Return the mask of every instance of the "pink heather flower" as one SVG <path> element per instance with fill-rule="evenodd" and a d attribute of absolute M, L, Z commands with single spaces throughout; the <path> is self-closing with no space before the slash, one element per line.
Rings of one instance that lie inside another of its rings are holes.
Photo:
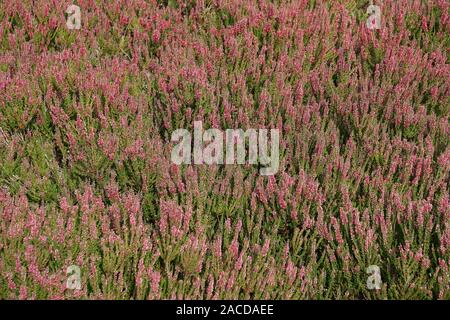
<path fill-rule="evenodd" d="M 214 243 L 213 250 L 214 256 L 220 259 L 222 256 L 222 237 L 219 236 Z"/>
<path fill-rule="evenodd" d="M 233 239 L 229 248 L 229 251 L 234 258 L 237 258 L 238 254 L 238 246 L 237 237 L 233 238 Z"/>
<path fill-rule="evenodd" d="M 188 230 L 189 226 L 189 222 L 191 218 L 191 213 L 188 209 L 186 214 L 184 213 L 181 207 L 177 205 L 174 201 L 168 201 L 160 200 L 160 220 L 159 224 L 161 233 L 163 233 L 169 225 L 172 236 L 179 239 Z"/>
<path fill-rule="evenodd" d="M 105 153 L 109 160 L 113 160 L 116 153 L 117 153 L 118 147 L 118 139 L 114 136 L 110 136 L 103 138 L 104 137 L 99 137 L 97 143 L 100 149 Z"/>
<path fill-rule="evenodd" d="M 143 275 L 144 269 L 144 265 L 143 258 L 139 259 L 138 268 L 135 281 L 137 287 L 141 287 L 143 282 L 142 273 Z"/>
<path fill-rule="evenodd" d="M 262 181 L 260 180 L 257 181 L 256 192 L 257 194 L 259 199 L 263 204 L 267 204 L 268 203 L 268 199 L 267 198 L 266 193 L 263 186 L 262 185 Z"/>
<path fill-rule="evenodd" d="M 337 241 L 340 246 L 344 242 L 342 236 L 340 229 L 340 227 L 339 223 L 335 217 L 332 217 L 331 220 L 331 222 L 334 228 L 335 232 L 336 241 Z"/>
<path fill-rule="evenodd" d="M 291 285 L 295 280 L 297 273 L 297 269 L 290 259 L 289 259 L 286 266 L 286 274 L 288 278 L 289 284 Z"/>
<path fill-rule="evenodd" d="M 159 230 L 162 234 L 165 233 L 165 232 L 167 228 L 167 215 L 165 214 L 161 214 L 159 221 Z"/>
<path fill-rule="evenodd" d="M 275 277 L 276 272 L 273 267 L 270 267 L 267 276 L 267 284 L 272 287 L 274 286 L 276 282 Z"/>
<path fill-rule="evenodd" d="M 296 209 L 294 208 L 296 208 L 296 204 L 294 202 L 292 205 L 293 208 L 290 213 L 290 216 L 292 220 L 297 221 L 298 217 L 298 213 Z"/>
<path fill-rule="evenodd" d="M 151 291 L 152 295 L 156 297 L 158 295 L 159 291 L 159 287 L 161 276 L 159 272 L 151 270 L 149 270 L 149 274 L 151 287 Z"/>
<path fill-rule="evenodd" d="M 70 205 L 68 204 L 67 199 L 66 197 L 62 197 L 60 200 L 60 207 L 62 211 L 66 214 L 69 212 Z"/>
<path fill-rule="evenodd" d="M 425 256 L 424 256 L 422 260 L 422 266 L 424 269 L 428 269 L 430 266 L 431 262 L 429 258 Z"/>
<path fill-rule="evenodd" d="M 208 278 L 208 283 L 206 299 L 211 299 L 213 295 L 214 287 L 214 278 L 211 273 Z"/>
<path fill-rule="evenodd" d="M 151 251 L 152 248 L 152 244 L 149 238 L 147 237 L 145 237 L 143 241 L 143 246 L 142 248 L 143 252 L 147 252 Z"/>
<path fill-rule="evenodd" d="M 119 188 L 116 182 L 112 180 L 105 189 L 106 191 L 107 197 L 108 195 L 109 200 L 114 201 L 115 201 L 119 200 Z"/>
<path fill-rule="evenodd" d="M 136 222 L 138 212 L 140 211 L 140 202 L 137 196 L 135 196 L 131 194 L 130 194 L 125 197 L 124 204 L 125 209 L 129 214 L 130 223 L 131 227 L 136 226 L 137 220 Z"/>
<path fill-rule="evenodd" d="M 91 220 L 90 223 L 90 235 L 93 239 L 97 239 L 98 237 L 98 232 L 97 225 L 95 220 Z"/>
<path fill-rule="evenodd" d="M 229 276 L 228 281 L 226 286 L 226 290 L 230 290 L 234 287 L 235 283 L 235 275 L 233 272 L 230 277 Z"/>
<path fill-rule="evenodd" d="M 305 229 L 309 229 L 313 228 L 314 224 L 314 220 L 309 216 L 309 213 L 305 212 L 304 215 L 303 226 Z"/>
<path fill-rule="evenodd" d="M 242 220 L 240 219 L 238 219 L 238 221 L 235 228 L 236 228 L 235 231 L 235 236 L 236 236 L 241 232 L 242 228 Z"/>
<path fill-rule="evenodd" d="M 26 286 L 22 285 L 20 286 L 19 295 L 19 300 L 26 300 L 28 295 L 28 291 Z"/>
<path fill-rule="evenodd" d="M 237 271 L 241 270 L 243 263 L 243 256 L 244 252 L 242 250 L 235 264 L 235 268 Z"/>
<path fill-rule="evenodd" d="M 17 256 L 15 263 L 15 271 L 20 274 L 22 273 L 24 269 L 21 264 L 20 258 L 18 257 Z"/>
<path fill-rule="evenodd" d="M 160 31 L 159 29 L 155 29 L 152 34 L 152 39 L 154 43 L 158 43 L 160 39 L 161 35 Z"/>
<path fill-rule="evenodd" d="M 16 285 L 13 280 L 12 278 L 12 274 L 10 273 L 8 273 L 5 275 L 8 281 L 8 286 L 9 290 L 14 291 L 16 290 Z"/>
<path fill-rule="evenodd" d="M 365 247 L 364 247 L 366 252 L 370 251 L 369 250 L 370 245 L 372 244 L 375 238 L 375 232 L 371 229 L 370 228 L 367 232 L 365 240 Z"/>
<path fill-rule="evenodd" d="M 141 139 L 137 139 L 129 146 L 124 150 L 125 155 L 131 158 L 139 157 L 140 158 L 145 158 L 145 153 L 143 147 L 143 140 Z"/>
<path fill-rule="evenodd" d="M 230 232 L 231 228 L 231 225 L 230 218 L 227 218 L 225 222 L 225 228 L 227 232 Z"/>
<path fill-rule="evenodd" d="M 266 256 L 269 250 L 270 244 L 270 238 L 267 238 L 265 241 L 265 242 L 261 251 L 261 255 L 264 257 Z"/>
<path fill-rule="evenodd" d="M 422 260 L 423 256 L 422 249 L 419 249 L 414 256 L 414 260 L 417 260 L 415 261 L 420 262 Z"/>
<path fill-rule="evenodd" d="M 182 230 L 177 226 L 173 225 L 172 227 L 171 225 L 171 235 L 177 239 L 180 239 L 182 235 Z"/>
<path fill-rule="evenodd" d="M 286 209 L 287 208 L 287 204 L 284 198 L 284 192 L 280 190 L 278 193 L 278 200 L 279 204 L 282 209 Z"/>

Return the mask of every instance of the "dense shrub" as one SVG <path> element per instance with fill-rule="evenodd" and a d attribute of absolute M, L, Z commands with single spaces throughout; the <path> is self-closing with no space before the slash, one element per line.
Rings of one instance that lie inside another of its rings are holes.
<path fill-rule="evenodd" d="M 0 1 L 0 296 L 5 299 L 225 299 L 449 299 L 450 234 L 449 177 L 449 3 L 444 0 L 382 0 L 382 29 L 370 31 L 366 26 L 368 1 L 268 0 L 121 0 L 117 1 L 79 0 L 83 23 L 80 30 L 67 30 L 65 11 L 72 1 L 48 0 Z M 261 176 L 256 165 L 172 165 L 170 133 L 179 128 L 192 128 L 194 120 L 201 120 L 207 128 L 277 128 L 281 131 L 279 172 L 273 176 Z M 65 288 L 69 264 L 81 266 L 82 289 L 78 291 Z M 380 290 L 367 289 L 367 266 L 379 265 L 383 284 Z"/>

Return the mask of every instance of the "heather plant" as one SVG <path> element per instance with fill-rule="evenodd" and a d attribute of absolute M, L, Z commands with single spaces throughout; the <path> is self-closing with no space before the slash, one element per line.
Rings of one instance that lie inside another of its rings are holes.
<path fill-rule="evenodd" d="M 450 299 L 449 85 L 449 2 L 442 0 L 324 1 L 310 0 L 131 0 L 106 1 L 6 0 L 0 2 L 0 299 Z M 172 163 L 171 154 L 175 144 L 170 137 L 180 128 L 193 132 L 196 121 L 201 121 L 204 129 L 279 129 L 279 166 L 275 175 L 260 175 L 262 164 L 182 164 Z M 68 267 L 79 266 L 81 289 L 67 287 Z M 369 5 L 379 6 L 381 16 L 375 28 L 367 28 Z M 71 4 L 80 8 L 81 26 L 72 20 Z M 368 287 L 368 278 L 382 281 Z"/>

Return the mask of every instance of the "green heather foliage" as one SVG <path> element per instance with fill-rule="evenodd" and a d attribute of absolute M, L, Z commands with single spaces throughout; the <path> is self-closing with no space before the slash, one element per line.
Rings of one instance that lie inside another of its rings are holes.
<path fill-rule="evenodd" d="M 0 299 L 450 299 L 450 241 L 449 50 L 450 6 L 447 0 L 374 0 L 381 8 L 381 29 L 369 30 L 366 26 L 368 0 L 161 0 L 74 1 L 81 9 L 81 30 L 69 30 L 66 26 L 68 0 L 0 0 Z M 180 127 L 190 130 L 198 119 L 207 128 L 280 128 L 280 169 L 275 176 L 260 176 L 258 165 L 174 165 L 171 161 L 171 133 Z M 81 267 L 81 290 L 66 289 L 66 268 L 72 264 Z M 380 266 L 382 289 L 370 290 L 366 285 L 369 265 Z"/>

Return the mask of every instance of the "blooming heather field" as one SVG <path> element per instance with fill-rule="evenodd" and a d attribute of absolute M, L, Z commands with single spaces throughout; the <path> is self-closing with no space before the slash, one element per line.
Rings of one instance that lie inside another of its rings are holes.
<path fill-rule="evenodd" d="M 374 0 L 381 9 L 381 27 L 372 29 L 366 27 L 368 0 L 77 0 L 1 0 L 0 9 L 0 299 L 450 299 L 450 234 L 449 55 L 450 3 L 446 0 Z M 204 128 L 279 129 L 279 169 L 275 175 L 260 175 L 260 164 L 211 165 L 203 164 L 173 164 L 171 134 L 180 127 L 192 131 L 194 121 L 202 121 Z M 81 29 L 68 29 L 66 8 L 73 3 L 81 8 Z M 80 282 L 71 281 L 78 273 Z"/>

